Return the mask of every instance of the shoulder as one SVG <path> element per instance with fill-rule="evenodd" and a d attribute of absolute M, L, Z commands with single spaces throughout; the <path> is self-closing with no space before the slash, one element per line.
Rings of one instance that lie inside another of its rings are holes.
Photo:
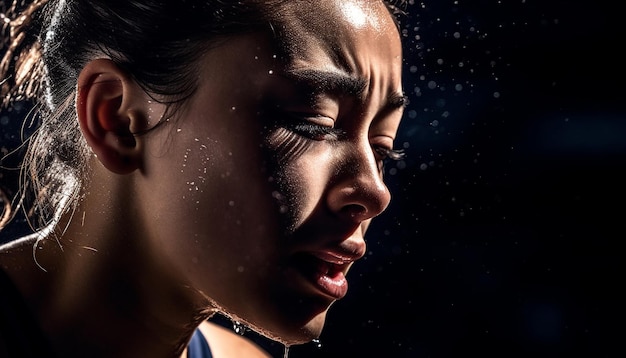
<path fill-rule="evenodd" d="M 256 344 L 250 340 L 231 331 L 217 324 L 206 321 L 201 324 L 199 328 L 208 341 L 212 353 L 215 358 L 232 357 L 244 357 L 257 358 L 255 357 L 272 358 L 269 354 Z"/>

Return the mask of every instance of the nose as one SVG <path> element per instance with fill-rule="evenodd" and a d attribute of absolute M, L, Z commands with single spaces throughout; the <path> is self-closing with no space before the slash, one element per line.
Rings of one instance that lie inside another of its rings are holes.
<path fill-rule="evenodd" d="M 384 183 L 371 147 L 368 143 L 356 148 L 346 148 L 346 155 L 339 165 L 334 182 L 328 193 L 327 199 L 330 209 L 341 217 L 359 223 L 377 216 L 385 210 L 391 199 L 391 195 L 387 187 Z"/>

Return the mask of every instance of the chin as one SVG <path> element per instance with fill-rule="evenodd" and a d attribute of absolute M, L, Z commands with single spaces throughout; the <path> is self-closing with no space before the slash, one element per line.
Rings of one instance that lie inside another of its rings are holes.
<path fill-rule="evenodd" d="M 322 332 L 326 319 L 326 311 L 314 317 L 311 321 L 296 332 L 297 334 L 290 337 L 290 340 L 283 343 L 285 343 L 290 345 L 303 344 L 319 338 Z"/>
<path fill-rule="evenodd" d="M 308 343 L 315 339 L 319 338 L 322 332 L 326 319 L 326 311 L 323 311 L 307 321 L 303 323 L 302 321 L 298 322 L 288 321 L 290 322 L 276 322 L 271 329 L 264 329 L 255 324 L 249 324 L 249 327 L 258 333 L 270 339 L 281 343 L 288 346 L 303 344 Z"/>

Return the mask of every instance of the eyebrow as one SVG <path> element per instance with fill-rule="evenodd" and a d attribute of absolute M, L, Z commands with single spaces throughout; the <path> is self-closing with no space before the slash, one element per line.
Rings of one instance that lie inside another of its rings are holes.
<path fill-rule="evenodd" d="M 311 88 L 315 92 L 325 92 L 335 94 L 345 94 L 360 98 L 366 90 L 368 81 L 362 78 L 357 78 L 340 72 L 324 71 L 309 69 L 288 69 L 284 74 L 287 78 Z M 402 93 L 392 92 L 387 97 L 384 107 L 390 110 L 400 109 L 405 107 L 407 103 L 406 96 Z"/>
<path fill-rule="evenodd" d="M 304 69 L 298 70 L 292 69 L 284 72 L 286 77 L 300 84 L 306 85 L 316 92 L 327 92 L 337 94 L 347 94 L 359 97 L 363 94 L 367 86 L 367 82 L 363 79 L 357 78 L 338 72 L 324 71 L 308 69 Z"/>

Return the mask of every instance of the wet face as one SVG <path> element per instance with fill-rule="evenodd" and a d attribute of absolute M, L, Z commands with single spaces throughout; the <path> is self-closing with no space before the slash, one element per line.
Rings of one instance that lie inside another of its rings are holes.
<path fill-rule="evenodd" d="M 177 119 L 155 133 L 146 146 L 145 174 L 151 181 L 141 189 L 146 191 L 145 211 L 151 220 L 146 230 L 153 239 L 155 250 L 164 253 L 164 259 L 196 289 L 233 317 L 249 324 L 269 336 L 289 344 L 309 341 L 320 334 L 329 306 L 347 293 L 346 275 L 350 266 L 365 254 L 364 232 L 371 219 L 382 212 L 389 203 L 390 195 L 382 179 L 382 167 L 386 151 L 391 150 L 402 113 L 401 70 L 401 46 L 397 29 L 384 3 L 376 1 L 329 1 L 313 4 L 306 1 L 289 2 L 280 18 L 273 22 L 276 32 L 239 35 L 207 52 L 199 63 L 199 88 Z"/>

